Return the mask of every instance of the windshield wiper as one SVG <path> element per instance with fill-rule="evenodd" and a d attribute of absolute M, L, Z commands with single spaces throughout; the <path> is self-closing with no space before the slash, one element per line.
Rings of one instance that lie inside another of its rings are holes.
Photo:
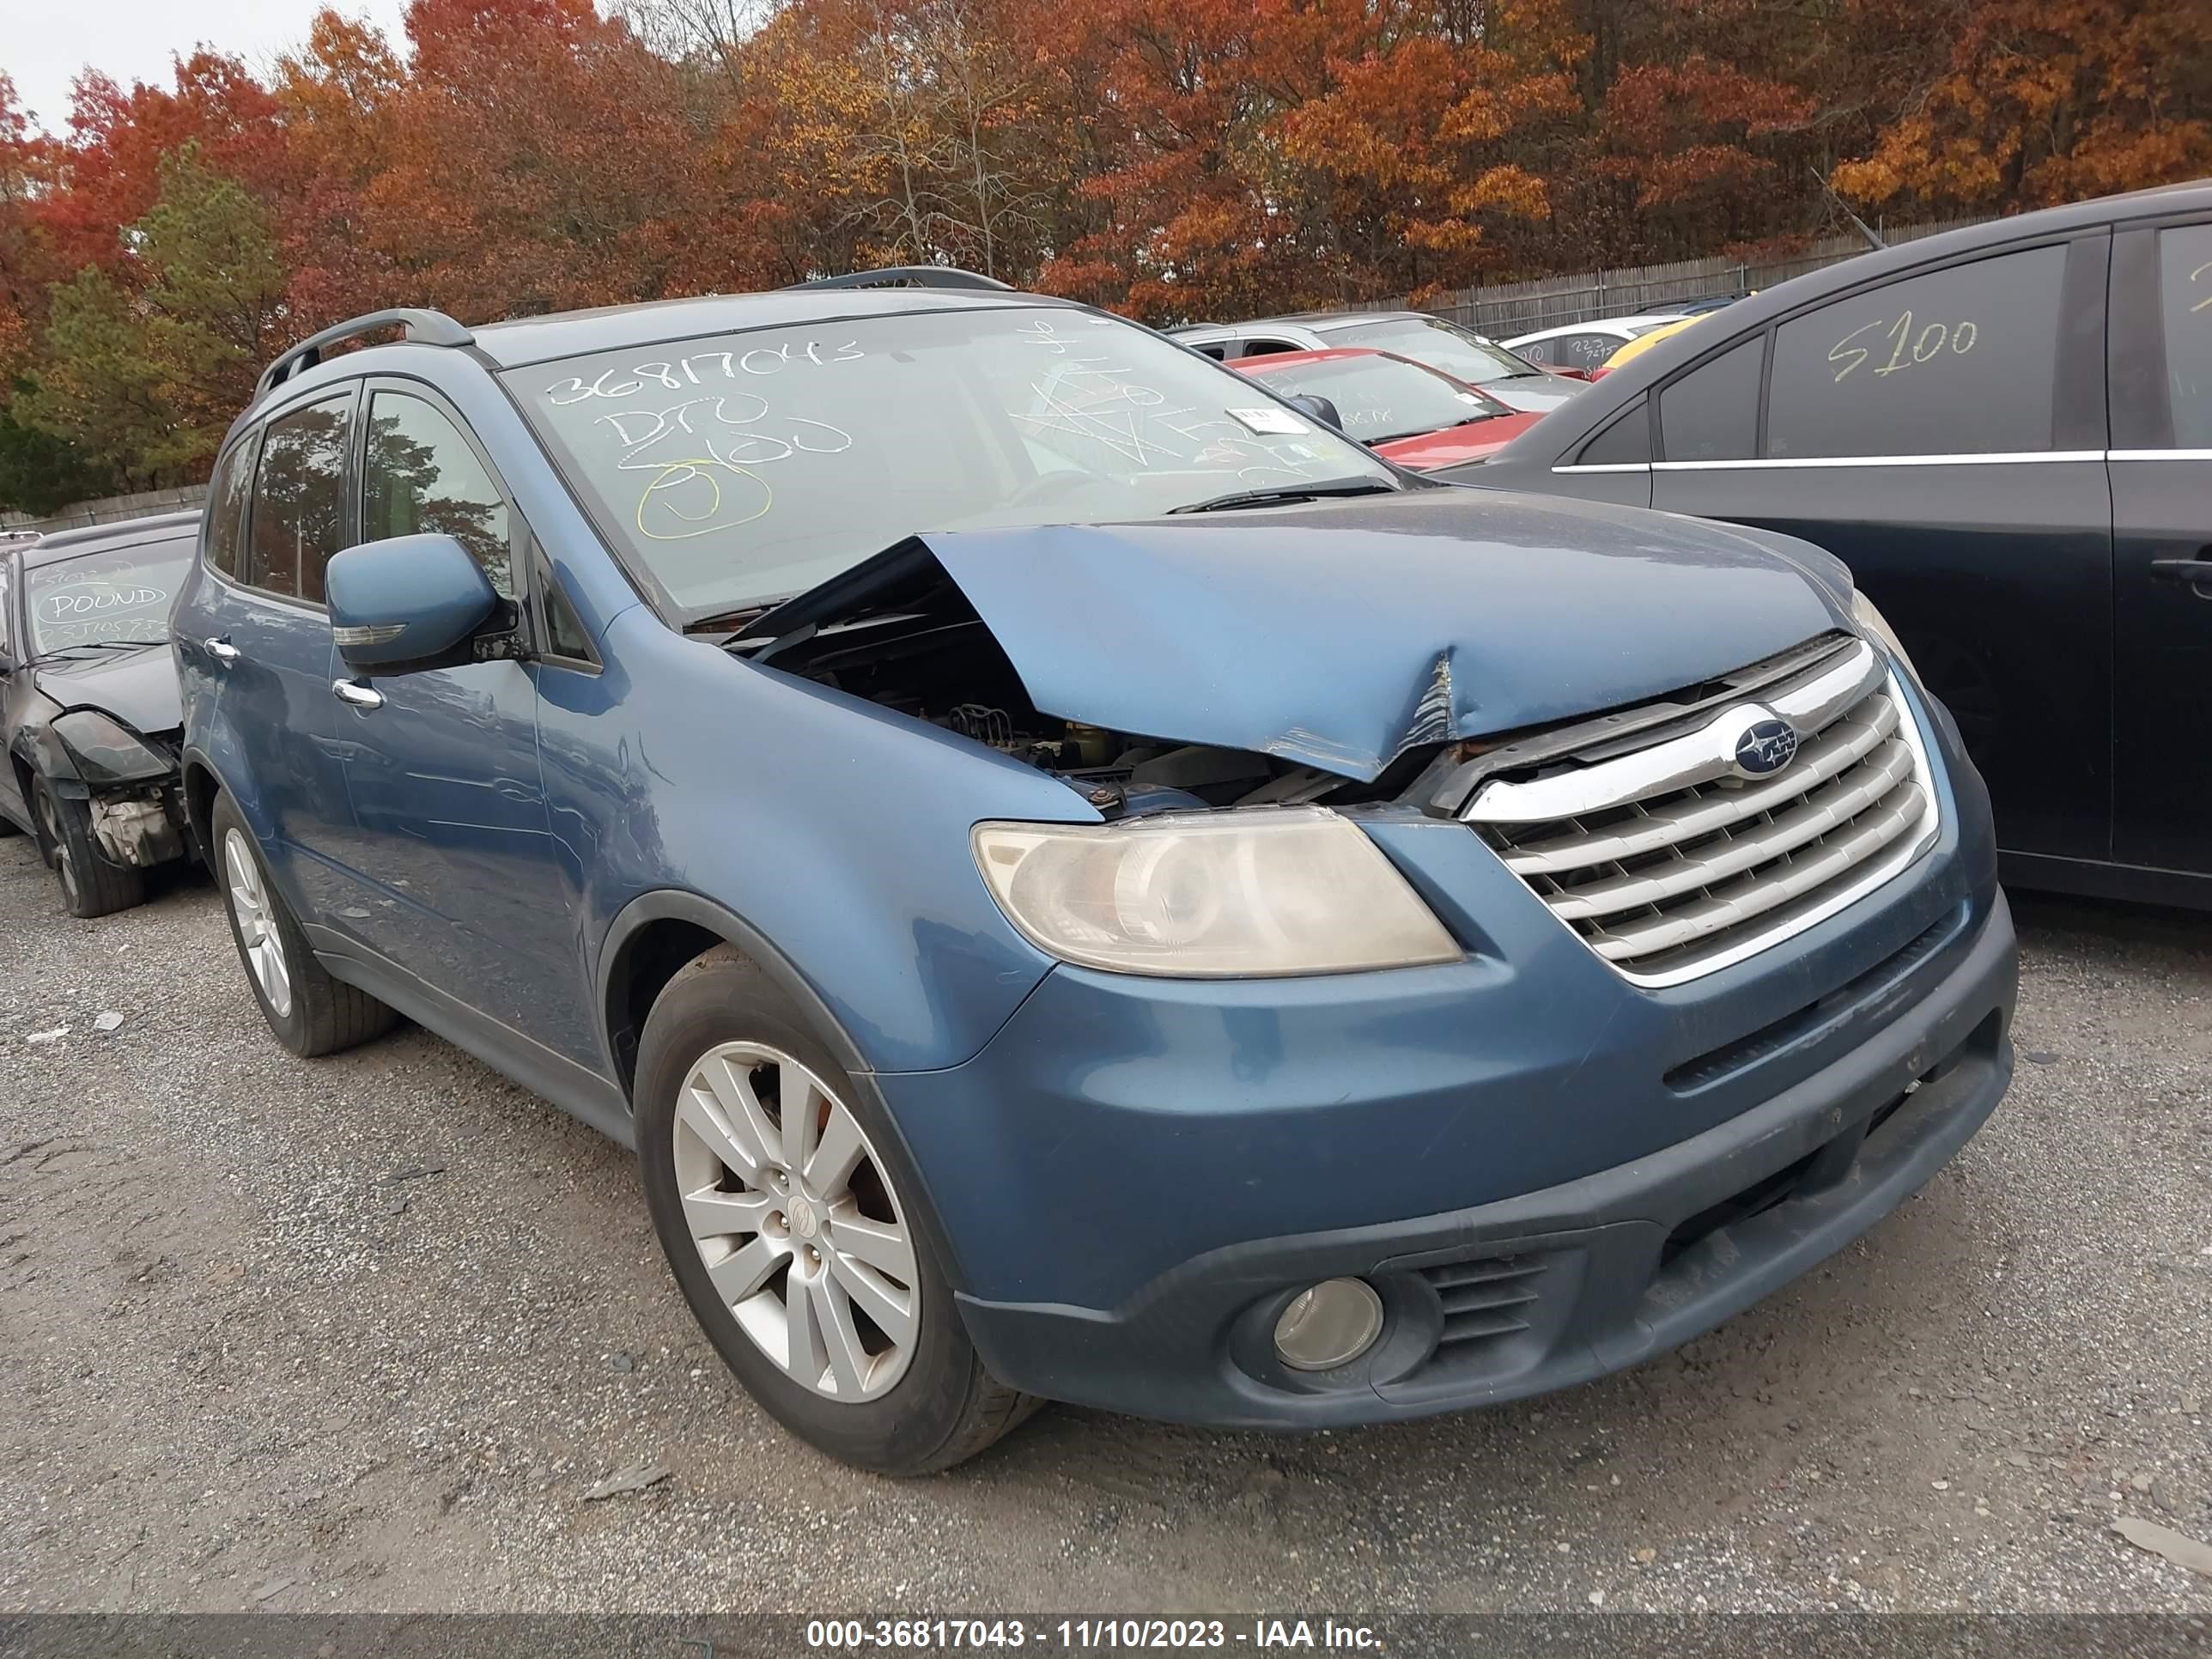
<path fill-rule="evenodd" d="M 779 599 L 708 614 L 684 622 L 682 631 L 686 635 L 720 633 L 734 635 L 742 633 L 744 628 L 784 602 Z"/>
<path fill-rule="evenodd" d="M 1349 497 L 1380 493 L 1398 493 L 1399 486 L 1391 481 L 1370 477 L 1346 477 L 1282 486 L 1237 491 L 1167 509 L 1170 515 L 1231 510 L 1277 504 L 1285 504 L 1328 497 Z"/>
<path fill-rule="evenodd" d="M 138 650 L 165 644 L 167 641 L 100 640 L 78 641 L 56 647 L 41 654 L 48 656 L 56 656 L 79 650 Z"/>

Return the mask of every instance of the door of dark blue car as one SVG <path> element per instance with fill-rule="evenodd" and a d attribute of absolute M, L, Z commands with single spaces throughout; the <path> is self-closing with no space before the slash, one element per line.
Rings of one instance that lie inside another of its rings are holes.
<path fill-rule="evenodd" d="M 2203 829 L 2212 802 L 2212 747 L 2204 738 L 2212 714 L 2212 222 L 2200 218 L 2124 231 L 2115 240 L 2111 340 L 2113 360 L 2112 483 L 2114 517 L 2115 628 L 2124 645 L 2116 686 L 2114 856 L 2123 862 L 2198 874 L 2212 872 L 2212 839 Z"/>
<path fill-rule="evenodd" d="M 335 736 L 338 708 L 330 692 L 333 638 L 318 586 L 302 592 L 302 571 L 319 571 L 345 537 L 348 454 L 356 392 L 351 387 L 285 409 L 225 456 L 206 560 L 210 571 L 189 589 L 173 620 L 188 698 L 213 691 L 218 726 L 236 735 L 237 748 L 216 757 L 262 842 L 264 854 L 309 919 L 346 902 L 348 885 L 340 874 L 353 822 Z"/>
<path fill-rule="evenodd" d="M 532 669 L 511 659 L 362 679 L 342 714 L 363 915 L 348 931 L 436 990 L 539 1041 L 594 1029 L 583 1017 L 579 943 L 558 875 L 538 753 L 537 689 Z M 416 382 L 370 382 L 360 465 L 362 544 L 432 531 L 456 536 L 477 556 L 501 599 L 514 601 L 527 532 L 486 457 L 452 410 Z"/>

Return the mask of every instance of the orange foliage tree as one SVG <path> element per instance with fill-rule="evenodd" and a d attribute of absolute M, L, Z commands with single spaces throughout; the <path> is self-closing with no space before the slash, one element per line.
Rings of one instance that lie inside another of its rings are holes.
<path fill-rule="evenodd" d="M 471 319 L 787 283 L 869 264 L 949 261 L 1165 322 L 1443 292 L 1479 281 L 1786 246 L 1835 226 L 1823 178 L 1868 210 L 1898 216 L 2002 211 L 2212 172 L 2212 40 L 2197 0 L 412 0 L 401 41 L 325 11 L 265 80 L 212 47 L 181 58 L 166 85 L 124 88 L 88 71 L 63 124 L 38 131 L 0 78 L 0 501 L 25 501 L 95 478 L 169 481 L 197 476 L 259 355 L 344 315 L 394 304 L 434 304 Z"/>

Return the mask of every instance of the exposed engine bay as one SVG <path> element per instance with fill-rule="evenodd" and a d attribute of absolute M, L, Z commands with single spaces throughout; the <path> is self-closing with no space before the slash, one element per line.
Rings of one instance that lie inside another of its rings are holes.
<path fill-rule="evenodd" d="M 763 616 L 732 642 L 731 648 L 759 662 L 921 720 L 1061 777 L 1108 817 L 1170 809 L 1364 801 L 1393 799 L 1421 771 L 1430 754 L 1408 754 L 1383 777 L 1366 782 L 1248 750 L 1189 744 L 1085 726 L 1036 709 L 1012 661 L 957 586 L 932 561 L 907 580 L 868 593 L 820 619 L 787 617 L 814 595 Z"/>

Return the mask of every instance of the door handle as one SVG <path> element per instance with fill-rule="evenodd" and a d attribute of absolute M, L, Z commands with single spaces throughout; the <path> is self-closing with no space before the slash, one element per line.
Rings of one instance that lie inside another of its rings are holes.
<path fill-rule="evenodd" d="M 354 681 L 341 679 L 332 683 L 332 693 L 341 701 L 359 710 L 370 711 L 381 708 L 386 701 L 383 695 L 371 687 Z"/>
<path fill-rule="evenodd" d="M 2149 562 L 2148 571 L 2153 579 L 2189 585 L 2200 598 L 2212 598 L 2212 546 L 2202 550 L 2193 557 L 2154 559 Z"/>
<path fill-rule="evenodd" d="M 242 653 L 223 636 L 213 636 L 202 642 L 212 659 L 220 665 L 227 667 L 239 660 Z"/>

